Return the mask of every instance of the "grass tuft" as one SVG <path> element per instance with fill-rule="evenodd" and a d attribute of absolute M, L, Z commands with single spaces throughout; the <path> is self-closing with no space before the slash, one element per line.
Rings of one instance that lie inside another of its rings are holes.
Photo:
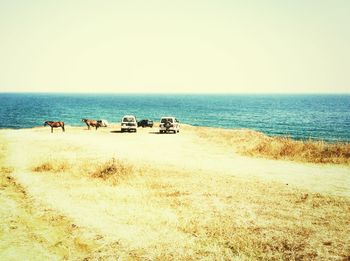
<path fill-rule="evenodd" d="M 32 168 L 32 171 L 37 172 L 50 172 L 55 173 L 68 171 L 71 167 L 69 163 L 65 160 L 48 160 L 44 162 L 37 165 Z"/>
<path fill-rule="evenodd" d="M 100 165 L 92 172 L 91 177 L 101 179 L 105 181 L 107 181 L 115 185 L 119 183 L 127 177 L 131 175 L 133 171 L 133 170 L 132 166 L 128 164 L 114 158 Z"/>
<path fill-rule="evenodd" d="M 13 168 L 11 167 L 7 167 L 1 166 L 0 169 L 0 174 L 11 174 L 13 172 Z"/>

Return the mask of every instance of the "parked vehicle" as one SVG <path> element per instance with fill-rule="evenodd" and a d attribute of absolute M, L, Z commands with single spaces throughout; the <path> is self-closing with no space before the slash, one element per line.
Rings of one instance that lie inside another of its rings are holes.
<path fill-rule="evenodd" d="M 131 115 L 126 115 L 122 118 L 121 123 L 121 132 L 123 132 L 128 131 L 128 132 L 132 131 L 136 132 L 137 130 L 137 122 L 135 116 Z"/>
<path fill-rule="evenodd" d="M 108 123 L 109 124 L 107 120 L 101 119 L 103 120 L 97 120 L 98 124 L 99 122 L 100 127 L 108 127 Z"/>
<path fill-rule="evenodd" d="M 138 122 L 138 127 L 144 127 L 142 128 L 146 127 L 150 127 L 152 128 L 154 124 L 152 120 L 146 119 L 144 119 Z"/>
<path fill-rule="evenodd" d="M 175 133 L 179 133 L 180 129 L 180 124 L 178 120 L 174 117 L 162 117 L 160 121 L 160 133 L 166 133 L 171 131 Z"/>

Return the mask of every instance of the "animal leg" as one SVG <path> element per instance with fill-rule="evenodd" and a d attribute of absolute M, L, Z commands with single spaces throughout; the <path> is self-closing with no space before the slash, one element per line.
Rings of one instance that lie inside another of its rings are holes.
<path fill-rule="evenodd" d="M 53 133 L 53 127 L 51 127 L 51 133 Z"/>

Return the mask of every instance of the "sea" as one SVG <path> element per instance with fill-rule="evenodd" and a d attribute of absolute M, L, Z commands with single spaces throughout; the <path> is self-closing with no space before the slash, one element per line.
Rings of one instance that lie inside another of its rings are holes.
<path fill-rule="evenodd" d="M 180 122 L 197 126 L 219 127 L 229 129 L 250 129 L 262 132 L 271 136 L 285 136 L 297 139 L 307 140 L 309 139 L 333 142 L 350 142 L 350 95 L 294 95 L 276 94 L 272 95 L 192 94 L 100 94 L 36 93 L 0 93 L 0 128 L 9 128 L 16 129 L 42 126 L 44 121 L 48 120 L 55 121 L 64 121 L 67 126 L 84 126 L 81 118 L 98 119 L 105 119 L 112 124 L 119 123 L 123 115 L 135 115 L 138 120 L 147 119 L 159 121 L 161 116 L 176 116 Z"/>

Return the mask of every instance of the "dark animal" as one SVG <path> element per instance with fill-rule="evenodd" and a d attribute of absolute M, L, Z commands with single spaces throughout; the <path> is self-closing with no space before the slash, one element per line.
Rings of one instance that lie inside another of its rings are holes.
<path fill-rule="evenodd" d="M 59 122 L 49 121 L 45 121 L 44 123 L 44 127 L 45 126 L 49 125 L 51 128 L 51 133 L 53 133 L 53 128 L 57 128 L 61 127 L 63 132 L 65 132 L 64 123 L 65 122 Z"/>
<path fill-rule="evenodd" d="M 95 127 L 96 129 L 96 131 L 99 127 L 103 126 L 102 125 L 101 121 L 92 120 L 88 119 L 82 119 L 82 122 L 86 122 L 85 123 L 88 127 L 89 131 L 90 130 L 90 126 Z"/>

